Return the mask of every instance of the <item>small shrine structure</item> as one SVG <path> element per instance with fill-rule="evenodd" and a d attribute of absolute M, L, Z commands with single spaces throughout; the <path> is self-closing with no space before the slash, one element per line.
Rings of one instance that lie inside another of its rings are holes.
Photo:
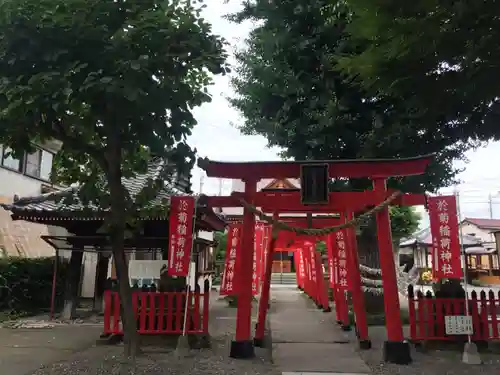
<path fill-rule="evenodd" d="M 78 187 L 70 187 L 65 189 L 37 196 L 16 198 L 13 204 L 2 204 L 3 208 L 10 211 L 13 220 L 22 220 L 61 227 L 67 231 L 67 235 L 55 236 L 46 235 L 41 237 L 55 249 L 56 261 L 55 272 L 57 272 L 57 262 L 62 258 L 69 259 L 70 275 L 66 285 L 64 309 L 62 315 L 63 320 L 74 318 L 84 274 L 90 274 L 94 280 L 94 293 L 93 306 L 96 311 L 101 311 L 103 307 L 103 297 L 105 289 L 109 288 L 109 280 L 115 278 L 115 274 L 110 245 L 108 238 L 101 230 L 107 212 L 93 206 L 86 207 L 78 199 Z M 168 227 L 168 198 L 173 195 L 184 195 L 190 193 L 190 183 L 189 176 L 174 177 L 171 181 L 166 181 L 162 190 L 158 192 L 149 205 L 152 209 L 150 214 L 142 212 L 139 216 L 141 221 L 140 230 L 132 232 L 132 236 L 125 240 L 125 250 L 128 260 L 167 260 L 169 238 Z M 212 275 L 215 271 L 213 241 L 209 236 L 202 234 L 218 230 L 224 230 L 226 223 L 222 217 L 214 212 L 212 208 L 200 202 L 197 207 L 196 230 L 193 259 L 196 269 L 195 280 L 205 288 L 211 285 Z M 146 173 L 137 175 L 133 178 L 123 180 L 123 184 L 132 197 L 147 186 L 149 181 L 163 179 L 163 170 L 169 166 L 165 160 L 157 158 L 151 160 Z M 64 199 L 72 196 L 74 203 L 66 204 Z M 52 316 L 55 307 L 52 303 Z"/>

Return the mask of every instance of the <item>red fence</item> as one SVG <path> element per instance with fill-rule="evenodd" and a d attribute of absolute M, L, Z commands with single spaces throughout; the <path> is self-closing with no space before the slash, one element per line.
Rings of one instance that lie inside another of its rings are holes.
<path fill-rule="evenodd" d="M 141 292 L 132 292 L 133 309 L 137 323 L 137 332 L 141 334 L 181 334 L 183 331 L 184 321 L 187 321 L 186 333 L 208 333 L 209 301 L 209 292 L 201 293 L 189 293 L 187 313 L 186 319 L 184 319 L 184 314 L 186 307 L 186 292 Z M 110 291 L 105 291 L 104 298 L 105 307 L 104 310 L 104 334 L 123 334 L 123 329 L 121 322 L 121 309 L 118 292 Z"/>
<path fill-rule="evenodd" d="M 446 317 L 456 316 L 462 327 L 468 325 L 468 321 L 472 323 L 469 329 L 473 341 L 488 341 L 500 339 L 500 290 L 497 295 L 491 290 L 487 294 L 485 291 L 481 291 L 479 298 L 474 290 L 468 300 L 468 310 L 467 312 L 465 298 L 440 298 L 433 295 L 430 291 L 425 294 L 419 291 L 415 294 L 411 285 L 408 290 L 409 302 L 410 336 L 413 341 L 422 341 L 443 340 L 450 341 L 467 339 L 467 335 L 456 333 L 451 334 L 446 332 Z M 471 318 L 462 318 L 467 315 Z"/>

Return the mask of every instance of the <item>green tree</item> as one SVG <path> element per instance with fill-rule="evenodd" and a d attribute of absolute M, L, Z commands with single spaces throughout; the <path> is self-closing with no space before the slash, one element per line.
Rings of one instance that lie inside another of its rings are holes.
<path fill-rule="evenodd" d="M 421 217 L 419 213 L 417 213 L 413 207 L 409 207 L 391 206 L 390 208 L 391 224 L 392 234 L 396 250 L 399 242 L 402 239 L 410 236 L 417 231 Z"/>
<path fill-rule="evenodd" d="M 371 97 L 351 79 L 335 71 L 333 67 L 340 56 L 358 53 L 358 48 L 351 44 L 346 29 L 350 21 L 350 11 L 343 1 L 312 0 L 296 0 L 285 2 L 270 2 L 262 0 L 248 2 L 243 11 L 230 17 L 235 23 L 250 19 L 259 21 L 259 25 L 251 32 L 244 49 L 237 54 L 237 74 L 232 82 L 237 95 L 231 99 L 232 105 L 242 113 L 244 120 L 241 130 L 246 134 L 262 134 L 268 139 L 269 145 L 284 148 L 283 157 L 299 159 L 342 159 L 407 157 L 436 152 L 436 156 L 426 175 L 388 181 L 390 185 L 408 192 L 434 191 L 438 188 L 452 183 L 457 172 L 451 161 L 463 157 L 463 152 L 470 146 L 457 136 L 430 130 L 432 124 L 423 124 L 418 116 L 409 117 L 406 109 L 398 107 L 399 101 L 389 96 Z M 348 189 L 364 189 L 368 187 L 369 181 L 349 181 Z M 346 181 L 339 181 L 339 185 L 345 186 Z"/>
<path fill-rule="evenodd" d="M 224 74 L 226 69 L 224 43 L 218 36 L 212 34 L 210 25 L 201 18 L 199 9 L 186 0 L 163 2 L 152 0 L 7 0 L 0 2 L 0 83 L 1 118 L 0 141 L 18 152 L 31 146 L 31 142 L 57 138 L 65 144 L 60 166 L 66 181 L 81 183 L 80 199 L 109 211 L 108 228 L 120 286 L 120 295 L 124 308 L 125 354 L 134 355 L 138 347 L 126 258 L 123 250 L 126 225 L 133 222 L 137 211 L 162 183 L 154 180 L 136 197 L 130 197 L 121 183 L 122 179 L 144 171 L 152 155 L 168 159 L 174 167 L 163 176 L 188 173 L 194 160 L 194 151 L 184 142 L 196 123 L 190 109 L 210 100 L 206 87 L 211 82 L 210 74 Z"/>
<path fill-rule="evenodd" d="M 300 160 L 309 159 L 342 159 L 407 157 L 436 152 L 436 156 L 426 175 L 407 178 L 396 178 L 389 180 L 389 186 L 407 192 L 433 191 L 454 181 L 457 171 L 452 164 L 453 159 L 461 158 L 469 145 L 439 132 L 421 131 L 424 126 L 418 116 L 409 116 L 405 109 L 398 107 L 399 101 L 391 96 L 372 97 L 349 77 L 333 69 L 339 56 L 359 53 L 359 46 L 351 44 L 347 30 L 352 12 L 343 1 L 309 0 L 295 0 L 283 2 L 254 1 L 247 2 L 242 11 L 229 17 L 234 21 L 240 22 L 250 19 L 258 23 L 246 41 L 246 47 L 237 53 L 236 77 L 232 81 L 236 94 L 231 100 L 232 105 L 243 114 L 244 121 L 240 130 L 246 134 L 260 134 L 266 137 L 270 146 L 277 146 L 283 149 L 282 157 Z M 379 268 L 375 224 L 374 220 L 361 230 L 358 247 L 362 263 L 371 267 Z M 391 209 L 394 219 L 392 225 L 394 240 L 413 232 L 418 225 L 418 217 L 412 209 Z M 331 187 L 332 191 L 359 190 L 370 188 L 370 181 L 363 179 L 338 180 Z"/>
<path fill-rule="evenodd" d="M 347 0 L 353 14 L 348 29 L 352 44 L 356 44 L 362 51 L 358 54 L 344 55 L 338 62 L 338 67 L 358 82 L 374 96 L 389 95 L 399 98 L 399 106 L 406 107 L 409 113 L 417 113 L 426 120 L 423 124 L 428 131 L 444 133 L 453 138 L 486 140 L 500 137 L 500 131 L 497 125 L 500 118 L 500 89 L 491 83 L 499 77 L 500 63 L 498 41 L 500 34 L 500 21 L 497 16 L 500 11 L 500 5 L 494 1 L 471 2 L 467 1 L 418 1 L 412 2 L 356 0 Z"/>
<path fill-rule="evenodd" d="M 215 232 L 214 237 L 217 244 L 215 251 L 215 259 L 218 261 L 223 261 L 225 260 L 227 244 L 227 233 L 223 232 Z"/>
<path fill-rule="evenodd" d="M 425 176 L 390 180 L 390 185 L 409 192 L 433 191 L 452 182 L 457 170 L 452 167 L 452 159 L 462 157 L 466 145 L 458 144 L 437 134 L 414 131 L 415 120 L 410 119 L 395 106 L 392 98 L 369 99 L 365 91 L 331 68 L 337 55 L 349 53 L 352 49 L 345 29 L 349 23 L 349 10 L 341 2 L 296 0 L 284 3 L 257 0 L 248 3 L 242 12 L 231 16 L 232 21 L 239 22 L 248 19 L 258 20 L 262 23 L 251 32 L 246 47 L 237 54 L 237 75 L 232 82 L 237 94 L 231 101 L 232 105 L 241 112 L 245 120 L 240 129 L 247 134 L 261 134 L 267 138 L 270 146 L 282 146 L 284 158 L 306 159 L 310 157 L 318 159 L 346 159 L 384 157 L 402 157 L 437 152 L 436 159 Z M 369 180 L 337 180 L 332 190 L 363 189 L 369 187 Z"/>

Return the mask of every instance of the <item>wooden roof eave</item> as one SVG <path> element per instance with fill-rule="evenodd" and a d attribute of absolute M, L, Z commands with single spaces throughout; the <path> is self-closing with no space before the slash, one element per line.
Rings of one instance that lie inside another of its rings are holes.
<path fill-rule="evenodd" d="M 66 228 L 73 225 L 78 221 L 104 221 L 107 212 L 85 211 L 44 211 L 29 211 L 12 209 L 11 219 L 18 220 L 48 225 L 52 225 Z M 226 222 L 212 211 L 206 210 L 199 210 L 197 217 L 196 226 L 207 231 L 218 230 L 225 230 Z M 143 221 L 168 221 L 168 216 L 157 216 L 147 217 L 148 216 L 139 218 Z"/>

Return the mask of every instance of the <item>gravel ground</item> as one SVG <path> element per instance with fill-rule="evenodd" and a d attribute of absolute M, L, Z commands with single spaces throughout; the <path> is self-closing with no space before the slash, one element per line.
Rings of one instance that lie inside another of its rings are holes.
<path fill-rule="evenodd" d="M 430 375 L 434 374 L 445 375 L 466 375 L 473 374 L 498 375 L 500 371 L 500 353 L 495 349 L 495 353 L 481 353 L 481 357 L 484 363 L 481 365 L 467 365 L 462 363 L 462 355 L 461 351 L 447 350 L 430 350 L 424 353 L 419 351 L 413 350 L 412 354 L 413 362 L 410 366 L 404 366 L 389 364 L 382 362 L 382 345 L 385 338 L 385 327 L 370 327 L 370 336 L 372 340 L 373 348 L 367 351 L 360 351 L 361 356 L 375 374 L 386 375 L 404 374 L 405 375 Z"/>
<path fill-rule="evenodd" d="M 225 302 L 216 299 L 216 295 L 212 300 L 210 329 L 212 349 L 192 350 L 188 357 L 179 358 L 172 348 L 147 346 L 143 347 L 143 354 L 139 356 L 133 365 L 122 357 L 123 346 L 96 346 L 84 351 L 73 354 L 66 360 L 38 370 L 31 375 L 102 375 L 100 374 L 139 375 L 143 374 L 154 375 L 169 374 L 214 375 L 237 374 L 276 375 L 281 374 L 272 363 L 270 353 L 264 349 L 256 348 L 256 358 L 249 360 L 236 360 L 229 358 L 229 345 L 235 331 L 235 319 L 236 309 L 225 307 Z"/>

